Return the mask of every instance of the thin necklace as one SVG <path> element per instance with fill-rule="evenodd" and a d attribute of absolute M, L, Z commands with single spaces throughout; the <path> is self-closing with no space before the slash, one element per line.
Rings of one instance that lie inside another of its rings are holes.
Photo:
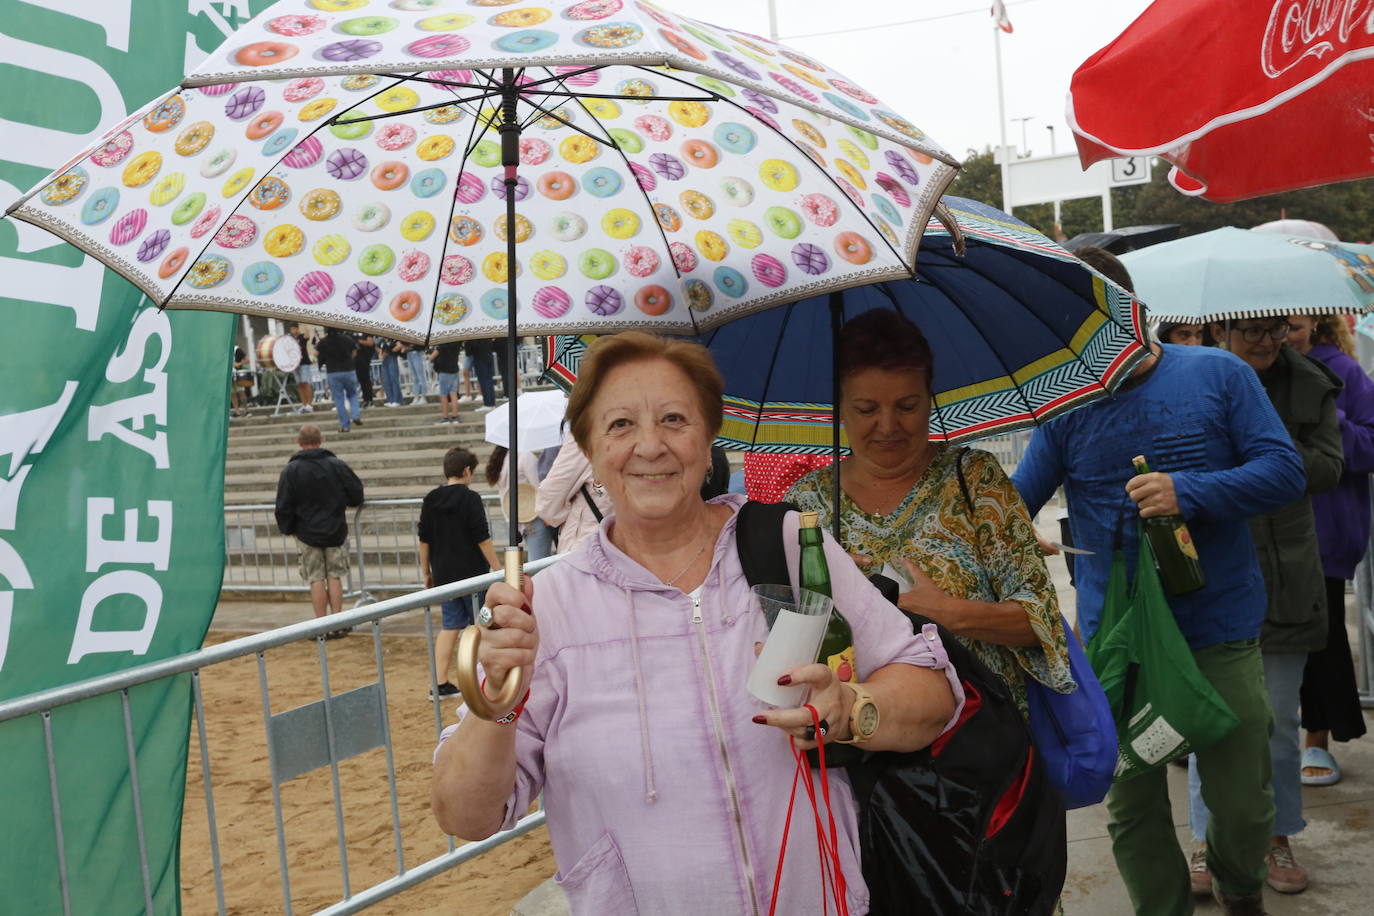
<path fill-rule="evenodd" d="M 702 544 L 702 545 L 686 566 L 678 574 L 664 582 L 665 585 L 671 586 L 690 570 L 704 552 L 709 543 L 709 539 Z"/>

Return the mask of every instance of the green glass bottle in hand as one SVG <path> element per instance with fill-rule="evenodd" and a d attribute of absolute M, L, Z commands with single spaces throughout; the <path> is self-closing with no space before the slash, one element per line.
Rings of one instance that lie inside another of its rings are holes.
<path fill-rule="evenodd" d="M 1206 582 L 1196 547 L 1182 515 L 1175 514 L 1141 519 L 1145 535 L 1149 540 L 1162 585 L 1168 594 L 1178 596 L 1202 589 Z M 1136 472 L 1141 475 L 1151 473 L 1144 456 L 1137 456 L 1132 460 Z"/>
<path fill-rule="evenodd" d="M 801 512 L 799 533 L 800 555 L 799 586 L 805 589 L 832 597 L 831 584 L 817 512 Z M 833 608 L 829 619 L 817 660 L 828 665 L 840 681 L 849 682 L 855 680 L 855 660 L 852 629 L 838 608 Z"/>

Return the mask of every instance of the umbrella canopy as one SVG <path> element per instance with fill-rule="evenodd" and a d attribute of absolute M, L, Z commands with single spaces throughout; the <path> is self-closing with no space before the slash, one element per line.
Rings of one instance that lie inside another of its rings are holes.
<path fill-rule="evenodd" d="M 1348 244 L 1226 227 L 1123 255 L 1139 295 L 1148 305 L 1153 320 L 1195 323 L 1279 314 L 1336 314 L 1366 312 L 1374 303 L 1374 246 Z"/>
<path fill-rule="evenodd" d="M 511 10 L 484 3 L 439 11 L 430 2 L 316 0 L 278 3 L 244 26 L 177 89 L 118 125 L 11 208 L 11 215 L 47 228 L 122 273 L 162 306 L 260 314 L 430 343 L 507 334 L 510 311 L 520 334 L 543 334 L 639 327 L 690 334 L 783 300 L 911 273 L 920 234 L 958 163 L 876 97 L 813 58 L 765 39 L 683 18 L 644 1 L 587 0 Z"/>
<path fill-rule="evenodd" d="M 1183 193 L 1223 202 L 1374 175 L 1369 149 L 1369 114 L 1374 108 L 1374 32 L 1367 27 L 1368 3 L 1226 0 L 1156 0 L 1115 40 L 1082 63 L 1072 78 L 1067 112 L 1083 165 L 1118 156 L 1158 155 L 1175 165 L 1169 180 Z"/>
<path fill-rule="evenodd" d="M 522 450 L 537 450 L 560 445 L 563 440 L 563 424 L 567 403 L 567 396 L 560 389 L 522 393 L 517 399 L 517 442 Z M 502 404 L 485 415 L 485 441 L 499 446 L 510 447 L 510 408 Z"/>
<path fill-rule="evenodd" d="M 1081 233 L 1063 243 L 1063 247 L 1072 253 L 1084 247 L 1098 247 L 1117 255 L 1177 238 L 1180 228 L 1179 224 L 1152 225 L 1124 227 L 1108 232 Z"/>
<path fill-rule="evenodd" d="M 1110 391 L 1146 352 L 1140 303 L 1025 224 L 973 200 L 945 198 L 967 247 L 963 256 L 956 253 L 956 237 L 936 222 L 925 233 L 916 279 L 880 283 L 799 301 L 730 323 L 702 336 L 726 378 L 726 418 L 718 444 L 757 451 L 823 453 L 833 448 L 833 319 L 846 320 L 872 308 L 894 308 L 917 323 L 929 340 L 935 360 L 931 439 L 953 443 L 1034 425 Z M 569 337 L 554 345 L 563 351 L 551 362 L 551 379 L 574 377 L 583 340 Z"/>
<path fill-rule="evenodd" d="M 1323 223 L 1307 220 L 1285 218 L 1268 222 L 1252 227 L 1254 231 L 1269 232 L 1292 236 L 1299 236 L 1333 242 L 1341 241 L 1336 233 Z"/>

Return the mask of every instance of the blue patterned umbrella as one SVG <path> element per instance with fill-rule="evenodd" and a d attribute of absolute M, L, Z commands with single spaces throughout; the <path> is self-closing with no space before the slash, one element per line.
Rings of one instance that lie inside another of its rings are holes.
<path fill-rule="evenodd" d="M 966 441 L 1030 426 L 1110 392 L 1146 352 L 1141 304 L 1126 291 L 1107 280 L 1029 226 L 993 208 L 960 198 L 943 199 L 957 229 L 932 221 L 923 236 L 914 279 L 888 281 L 805 299 L 732 321 L 698 338 L 711 350 L 726 380 L 726 419 L 717 443 L 729 448 L 769 452 L 822 453 L 833 449 L 833 326 L 872 308 L 894 308 L 915 322 L 929 339 L 935 360 L 931 440 L 950 442 Z M 562 337 L 550 344 L 549 377 L 563 385 L 573 380 L 586 338 Z"/>

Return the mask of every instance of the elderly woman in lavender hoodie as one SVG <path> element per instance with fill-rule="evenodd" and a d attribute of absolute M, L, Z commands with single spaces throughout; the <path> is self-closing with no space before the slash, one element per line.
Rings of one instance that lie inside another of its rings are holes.
<path fill-rule="evenodd" d="M 479 656 L 489 679 L 498 684 L 513 665 L 534 666 L 528 698 L 515 723 L 503 725 L 471 717 L 446 730 L 435 758 L 432 806 L 443 830 L 475 840 L 512 826 L 542 791 L 561 884 L 574 914 L 701 912 L 715 915 L 767 913 L 795 764 L 787 739 L 810 749 L 808 710 L 769 708 L 746 692 L 745 682 L 766 629 L 738 560 L 734 523 L 743 497 L 728 494 L 703 503 L 699 491 L 710 466 L 709 449 L 721 422 L 721 379 L 704 348 L 632 331 L 598 340 L 585 357 L 567 409 L 573 434 L 613 501 L 614 513 L 564 561 L 527 581 L 525 594 L 499 584 L 487 594 L 498 628 L 485 633 Z M 863 745 L 870 749 L 921 749 L 949 727 L 963 694 L 935 632 L 915 636 L 905 618 L 869 585 L 839 547 L 826 539 L 833 591 L 853 628 L 860 683 L 880 711 L 877 728 Z M 821 879 L 815 825 L 793 817 L 777 911 L 792 914 L 819 912 Z M 822 664 L 794 668 L 786 677 L 811 689 L 809 701 L 828 726 L 825 742 L 849 739 L 858 693 Z M 845 775 L 830 771 L 830 790 L 850 913 L 866 913 L 869 899 L 860 870 L 855 803 Z M 798 562 L 796 513 L 783 526 L 790 561 Z"/>
<path fill-rule="evenodd" d="M 1366 733 L 1345 622 L 1345 588 L 1368 547 L 1371 524 L 1369 474 L 1374 471 L 1374 384 L 1354 358 L 1354 342 L 1344 316 L 1292 315 L 1287 345 L 1327 365 L 1345 385 L 1336 400 L 1345 464 L 1337 489 L 1312 497 L 1323 569 L 1326 577 L 1329 632 L 1326 648 L 1308 656 L 1301 689 L 1302 725 L 1307 731 L 1303 761 L 1303 783 L 1310 785 L 1332 785 L 1341 779 L 1340 769 L 1328 749 L 1329 740 L 1349 741 Z"/>

